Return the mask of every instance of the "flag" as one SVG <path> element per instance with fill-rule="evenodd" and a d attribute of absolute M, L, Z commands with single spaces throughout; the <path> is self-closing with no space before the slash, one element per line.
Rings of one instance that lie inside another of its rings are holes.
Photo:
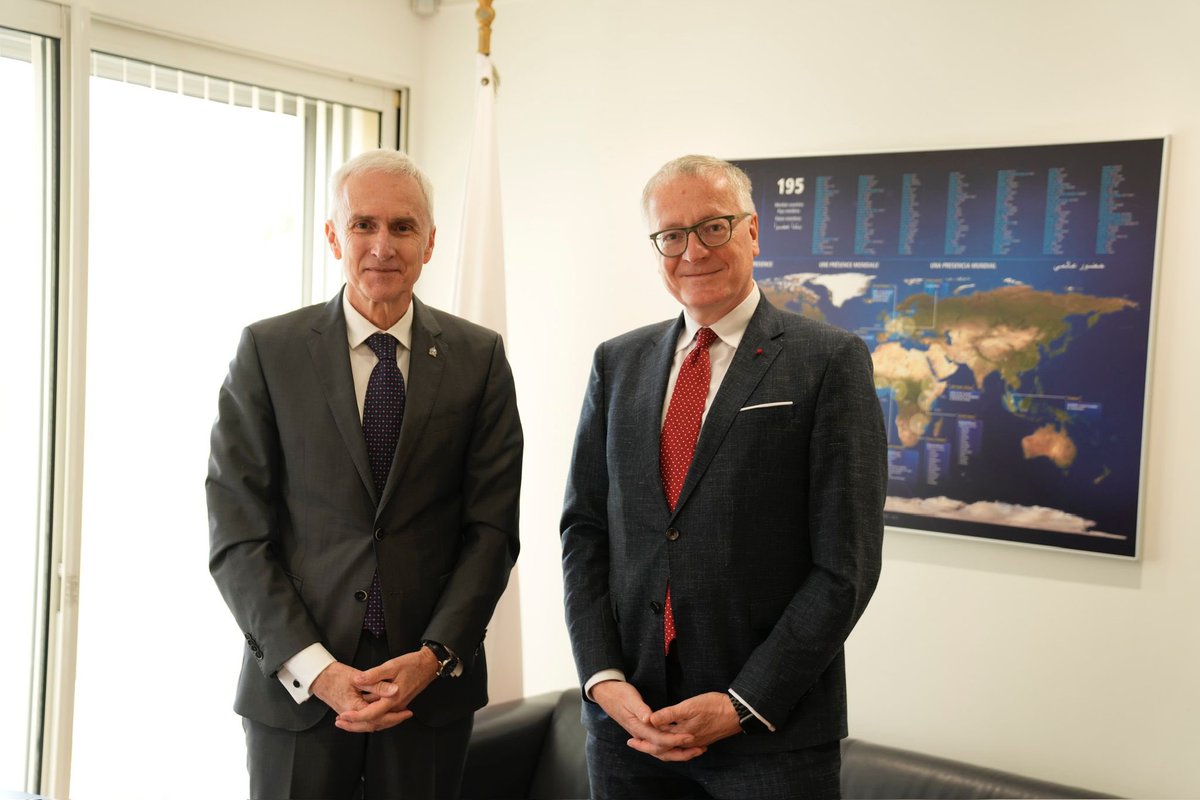
<path fill-rule="evenodd" d="M 494 119 L 497 77 L 489 55 L 479 53 L 476 57 L 476 101 L 473 137 L 467 177 L 454 296 L 454 313 L 506 336 L 506 297 L 497 139 Z M 488 695 L 492 703 L 523 698 L 523 648 L 518 570 L 514 566 L 506 590 L 497 605 L 490 624 L 491 641 L 496 643 L 489 653 Z"/>

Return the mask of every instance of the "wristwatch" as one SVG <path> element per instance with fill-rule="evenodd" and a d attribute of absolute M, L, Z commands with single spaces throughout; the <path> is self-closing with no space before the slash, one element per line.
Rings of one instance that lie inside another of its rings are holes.
<path fill-rule="evenodd" d="M 744 733 L 751 734 L 757 734 L 769 732 L 769 728 L 743 703 L 729 691 L 728 696 L 739 719 L 739 723 Z"/>
<path fill-rule="evenodd" d="M 440 643 L 430 640 L 424 640 L 420 643 L 431 650 L 438 662 L 438 666 L 437 677 L 454 677 L 454 673 L 459 664 L 459 659 L 446 647 Z"/>

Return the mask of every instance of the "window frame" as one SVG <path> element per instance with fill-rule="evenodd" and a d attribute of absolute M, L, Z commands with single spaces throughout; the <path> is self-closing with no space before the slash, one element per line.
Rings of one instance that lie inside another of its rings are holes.
<path fill-rule="evenodd" d="M 41 193 L 43 258 L 42 263 L 41 321 L 37 334 L 41 352 L 41 374 L 39 382 L 38 451 L 35 462 L 37 538 L 33 564 L 28 566 L 34 573 L 32 636 L 29 649 L 31 670 L 27 705 L 24 785 L 30 788 L 38 783 L 41 769 L 51 641 L 52 598 L 56 597 L 52 530 L 54 518 L 53 486 L 56 445 L 56 379 L 57 353 L 56 338 L 59 315 L 57 286 L 62 238 L 60 234 L 61 152 L 60 102 L 62 82 L 63 19 L 57 8 L 43 3 L 16 0 L 0 21 L 3 28 L 33 35 L 51 43 L 49 48 L 30 53 L 30 64 L 40 89 L 36 110 L 42 129 L 41 169 L 45 178 Z"/>
<path fill-rule="evenodd" d="M 57 96 L 49 99 L 57 126 L 54 185 L 46 188 L 58 205 L 50 222 L 56 257 L 55 274 L 48 276 L 56 300 L 46 324 L 51 333 L 44 389 L 50 407 L 44 485 L 47 533 L 39 554 L 39 597 L 44 611 L 40 626 L 44 668 L 39 676 L 40 702 L 31 704 L 31 744 L 40 736 L 40 747 L 30 747 L 25 790 L 52 796 L 69 797 L 77 647 L 85 402 L 87 306 L 89 95 L 93 50 L 380 112 L 381 146 L 407 149 L 410 90 L 361 75 L 342 73 L 128 23 L 92 12 L 84 6 L 39 0 L 5 0 L 0 25 L 58 40 Z M 322 270 L 305 267 L 303 302 L 310 302 L 314 283 L 323 280 Z M 323 185 L 324 173 L 310 170 L 311 192 Z"/>

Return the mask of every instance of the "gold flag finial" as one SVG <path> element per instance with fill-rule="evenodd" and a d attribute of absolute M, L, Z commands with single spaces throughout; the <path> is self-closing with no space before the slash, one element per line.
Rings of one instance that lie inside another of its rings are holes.
<path fill-rule="evenodd" d="M 479 5 L 475 14 L 476 18 L 479 23 L 478 36 L 478 52 L 483 55 L 490 55 L 491 25 L 495 17 L 495 12 L 492 7 L 494 0 L 478 0 Z"/>

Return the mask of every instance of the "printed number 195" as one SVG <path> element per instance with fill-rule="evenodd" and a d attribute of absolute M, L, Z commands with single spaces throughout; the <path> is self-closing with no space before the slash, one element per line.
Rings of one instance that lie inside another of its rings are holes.
<path fill-rule="evenodd" d="M 804 190 L 805 177 L 789 177 L 778 179 L 777 183 L 779 194 L 784 195 L 802 194 Z"/>

